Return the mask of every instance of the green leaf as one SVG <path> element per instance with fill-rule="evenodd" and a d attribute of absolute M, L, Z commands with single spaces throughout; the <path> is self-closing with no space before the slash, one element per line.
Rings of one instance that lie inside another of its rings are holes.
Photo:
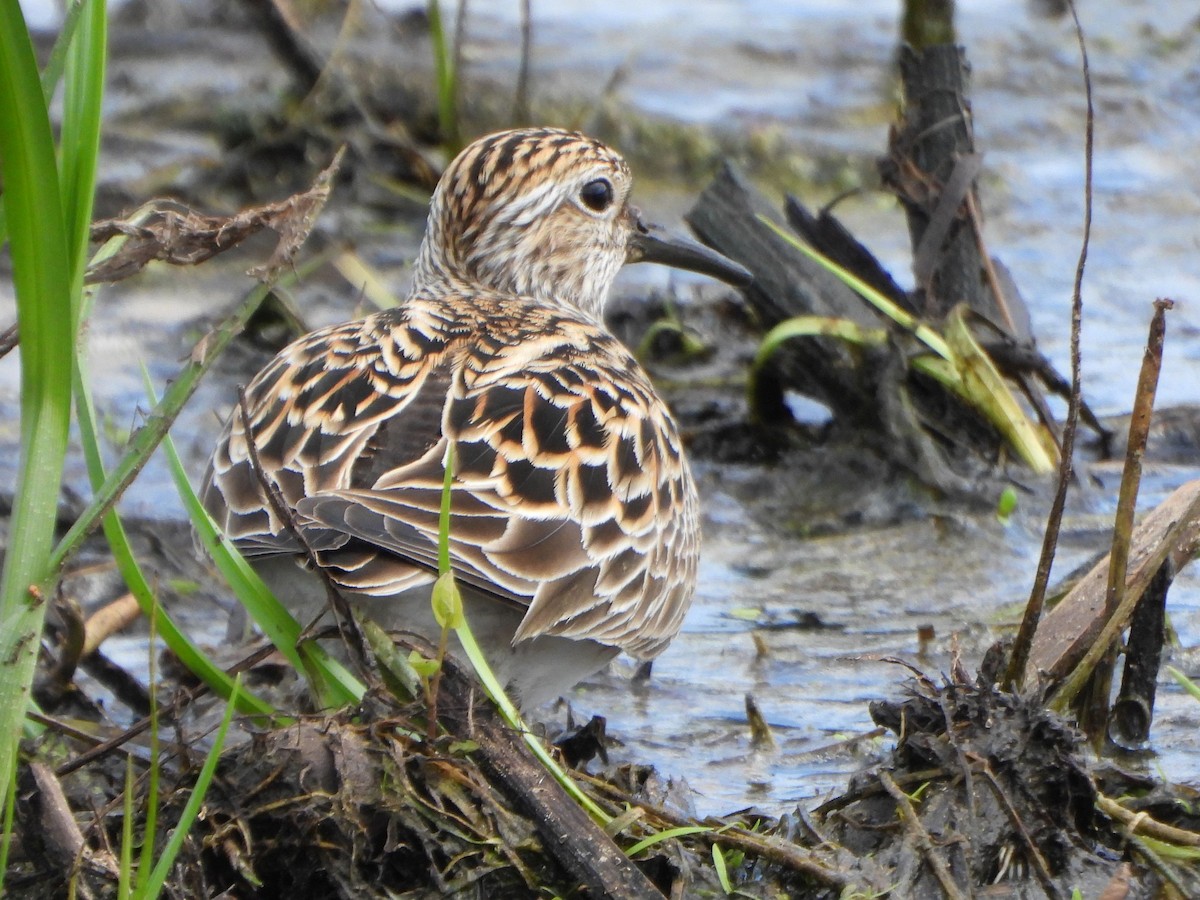
<path fill-rule="evenodd" d="M 632 857 L 657 844 L 670 839 L 696 834 L 713 832 L 714 828 L 707 826 L 679 826 L 658 832 L 647 837 L 628 848 L 625 852 L 627 856 Z"/>
<path fill-rule="evenodd" d="M 953 350 L 962 386 L 961 395 L 997 428 L 1009 444 L 1034 472 L 1046 474 L 1056 470 L 1057 462 L 1047 448 L 1047 443 L 1040 431 L 1022 410 L 990 358 L 974 338 L 966 323 L 967 308 L 960 304 L 951 311 L 946 323 L 946 342 Z"/>
<path fill-rule="evenodd" d="M 1183 689 L 1195 699 L 1200 701 L 1200 686 L 1194 681 L 1187 676 L 1180 670 L 1172 666 L 1167 666 L 1166 670 L 1177 682 Z"/>
<path fill-rule="evenodd" d="M 21 339 L 21 406 L 19 468 L 0 589 L 0 749 L 0 801 L 6 801 L 16 758 L 16 745 L 27 705 L 47 597 L 54 586 L 47 560 L 51 549 L 67 441 L 71 398 L 71 360 L 74 343 L 70 271 L 64 264 L 75 241 L 67 233 L 52 131 L 31 41 L 18 0 L 0 0 L 0 168 Z"/>
<path fill-rule="evenodd" d="M 712 857 L 716 873 L 720 884 L 726 895 L 731 895 L 734 891 L 729 876 L 723 850 L 718 843 L 712 844 Z"/>
<path fill-rule="evenodd" d="M 411 650 L 407 660 L 408 665 L 422 678 L 429 679 L 440 670 L 441 666 L 439 660 L 426 658 L 416 650 Z"/>
<path fill-rule="evenodd" d="M 237 702 L 241 684 L 241 675 L 235 681 L 234 690 L 226 709 L 212 746 L 206 758 L 178 822 L 160 857 L 148 879 L 139 885 L 134 897 L 138 900 L 157 897 L 161 894 L 165 881 L 194 822 L 199 814 L 216 769 Z"/>
<path fill-rule="evenodd" d="M 1002 490 L 997 502 L 996 513 L 997 517 L 1001 523 L 1007 524 L 1016 508 L 1018 501 L 1018 496 L 1016 491 L 1010 484 Z"/>
<path fill-rule="evenodd" d="M 458 629 L 464 622 L 463 601 L 452 572 L 448 571 L 437 578 L 432 590 L 432 606 L 435 619 L 438 625 L 443 629 Z"/>

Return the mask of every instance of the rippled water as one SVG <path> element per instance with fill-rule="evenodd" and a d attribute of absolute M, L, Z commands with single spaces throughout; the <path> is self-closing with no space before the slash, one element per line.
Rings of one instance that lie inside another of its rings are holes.
<path fill-rule="evenodd" d="M 753 803 L 777 810 L 838 787 L 875 744 L 830 750 L 842 739 L 871 729 L 866 702 L 893 694 L 901 672 L 884 658 L 898 655 L 934 673 L 947 670 L 955 646 L 972 662 L 1015 613 L 1006 604 L 1024 597 L 1031 582 L 1044 514 L 1044 502 L 1026 499 L 1009 526 L 953 509 L 918 521 L 809 540 L 785 536 L 753 515 L 755 497 L 803 488 L 805 473 L 727 469 L 701 465 L 707 541 L 698 597 L 680 638 L 657 663 L 649 687 L 631 692 L 622 667 L 578 692 L 576 706 L 605 713 L 627 756 L 684 777 L 701 792 L 700 807 L 717 812 Z M 534 91 L 574 91 L 590 97 L 621 66 L 618 100 L 638 110 L 702 125 L 777 137 L 807 158 L 859 167 L 880 153 L 895 90 L 891 61 L 897 14 L 894 2 L 722 2 L 595 5 L 571 0 L 535 4 Z M 1095 225 L 1085 287 L 1084 364 L 1086 392 L 1101 412 L 1128 409 L 1153 298 L 1167 295 L 1181 301 L 1171 317 L 1159 403 L 1196 403 L 1200 379 L 1198 228 L 1200 217 L 1200 26 L 1186 4 L 1142 1 L 1084 9 L 1096 94 Z M 960 7 L 960 35 L 973 66 L 973 107 L 978 143 L 985 153 L 983 192 L 990 249 L 1007 264 L 1028 300 L 1041 346 L 1065 372 L 1069 298 L 1082 222 L 1082 93 L 1077 52 L 1069 20 L 1035 18 L 1022 4 L 981 1 Z M 90 338 L 101 406 L 114 433 L 129 428 L 141 396 L 138 356 L 161 378 L 173 371 L 199 331 L 179 324 L 229 301 L 246 285 L 236 273 L 153 273 L 103 298 Z M 509 0 L 473 0 L 467 76 L 513 77 L 519 4 Z M 181 421 L 176 433 L 198 476 L 214 430 L 214 413 L 262 359 L 238 346 Z M 1156 720 L 1157 764 L 1174 779 L 1196 781 L 1200 772 L 1194 741 L 1200 706 L 1165 685 Z M 875 195 L 840 205 L 844 219 L 903 279 L 907 278 L 907 236 L 901 216 Z M 1064 572 L 1100 547 L 1118 476 L 1108 468 L 1103 487 L 1077 499 L 1058 571 Z M 1200 670 L 1200 590 L 1186 571 L 1171 593 L 1171 621 L 1181 640 L 1173 663 L 1194 673 Z M 155 464 L 132 491 L 127 506 L 138 514 L 175 515 L 176 507 L 164 471 Z M 777 750 L 751 751 L 743 703 L 751 692 L 776 731 Z M 1194 471 L 1162 466 L 1149 471 L 1143 505 L 1153 504 Z M 158 66 L 200 91 L 208 81 L 238 83 L 238 68 L 184 71 L 161 59 Z M 16 360 L 0 360 L 0 404 L 12 411 L 17 391 Z M 181 156 L 213 152 L 201 141 L 183 140 L 174 147 Z M 5 446 L 16 440 L 12 415 L 0 425 Z M 917 632 L 927 624 L 935 635 L 922 655 Z M 821 627 L 787 627 L 807 614 L 816 614 Z M 0 477 L 12 482 L 15 462 L 0 458 Z M 0 297 L 0 320 L 8 320 L 12 301 Z M 76 466 L 69 481 L 82 491 L 82 471 Z M 802 198 L 814 206 L 830 200 L 831 194 Z M 643 272 L 625 286 L 662 277 Z M 316 315 L 346 315 L 342 306 Z"/>

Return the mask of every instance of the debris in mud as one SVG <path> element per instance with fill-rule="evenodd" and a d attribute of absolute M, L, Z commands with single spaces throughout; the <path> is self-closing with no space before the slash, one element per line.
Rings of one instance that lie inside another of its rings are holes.
<path fill-rule="evenodd" d="M 918 672 L 904 701 L 872 703 L 872 717 L 899 736 L 887 764 L 856 776 L 845 793 L 816 809 L 776 819 L 751 811 L 697 820 L 650 768 L 622 766 L 576 780 L 614 818 L 608 838 L 571 801 L 546 793 L 546 773 L 520 758 L 518 737 L 496 726 L 490 709 L 460 695 L 470 683 L 450 670 L 442 736 L 428 741 L 420 710 L 376 690 L 355 710 L 326 716 L 303 716 L 273 729 L 242 722 L 243 737 L 225 753 L 168 883 L 174 896 L 314 897 L 492 896 L 722 896 L 729 887 L 748 897 L 839 897 L 855 891 L 916 898 L 968 897 L 987 884 L 994 896 L 1099 896 L 1107 884 L 1123 879 L 1138 893 L 1168 881 L 1184 897 L 1200 889 L 1200 876 L 1181 865 L 1148 857 L 1154 841 L 1198 842 L 1185 798 L 1143 779 L 1137 784 L 1109 767 L 1101 782 L 1112 791 L 1145 793 L 1145 801 L 1120 805 L 1098 793 L 1077 732 L 1033 697 L 1002 693 L 992 683 L 993 671 L 970 682 L 961 669 L 938 685 Z M 86 767 L 31 765 L 21 791 L 8 886 L 25 897 L 57 897 L 71 882 L 83 896 L 103 894 L 116 879 L 113 850 L 121 846 L 123 767 L 116 756 L 96 755 Z M 187 800 L 204 750 L 196 719 L 176 719 L 174 753 L 162 761 L 157 836 L 161 846 Z M 135 781 L 133 834 L 146 825 L 146 778 Z M 61 759 L 71 739 L 50 733 L 42 745 Z M 169 707 L 160 713 L 165 727 L 173 717 Z M 617 874 L 623 864 L 635 878 Z"/>
<path fill-rule="evenodd" d="M 263 229 L 275 231 L 279 239 L 276 249 L 267 263 L 251 270 L 249 274 L 263 281 L 271 281 L 286 267 L 292 264 L 295 254 L 305 242 L 328 198 L 343 155 L 340 149 L 328 166 L 318 174 L 310 188 L 278 202 L 245 209 L 230 217 L 203 215 L 187 208 L 175 209 L 170 201 L 151 201 L 126 219 L 109 219 L 92 223 L 92 242 L 102 243 L 115 238 L 125 238 L 114 253 L 100 258 L 86 273 L 87 283 L 115 282 L 130 277 L 156 259 L 174 265 L 197 265 L 236 246 Z"/>
<path fill-rule="evenodd" d="M 855 776 L 846 794 L 828 801 L 815 811 L 827 827 L 827 836 L 860 857 L 869 856 L 891 871 L 896 895 L 910 898 L 971 896 L 981 885 L 1006 885 L 1009 890 L 996 896 L 1066 898 L 1079 888 L 1084 896 L 1099 896 L 1114 879 L 1126 878 L 1149 887 L 1163 876 L 1142 871 L 1136 875 L 1124 862 L 1128 837 L 1101 812 L 1107 799 L 1099 795 L 1085 758 L 1083 736 L 1057 715 L 1044 708 L 1040 697 L 1002 692 L 993 683 L 996 672 L 986 672 L 971 682 L 961 670 L 939 685 L 917 672 L 904 702 L 872 702 L 872 718 L 899 735 L 888 764 Z M 1168 876 L 1200 889 L 1196 873 L 1180 867 Z"/>
<path fill-rule="evenodd" d="M 600 779 L 583 776 L 584 786 L 612 817 L 621 847 L 590 821 L 520 749 L 521 739 L 500 726 L 490 708 L 460 696 L 469 681 L 447 669 L 452 691 L 441 699 L 448 730 L 430 743 L 417 707 L 405 707 L 386 694 L 373 692 L 358 709 L 327 716 L 304 716 L 269 730 L 242 723 L 246 735 L 224 754 L 168 884 L 174 896 L 345 897 L 437 896 L 536 897 L 552 891 L 560 895 L 640 897 L 722 895 L 725 885 L 736 885 L 745 897 L 773 897 L 799 890 L 809 896 L 833 896 L 851 884 L 881 890 L 885 874 L 867 861 L 856 861 L 837 848 L 806 849 L 794 822 L 747 813 L 699 821 L 677 812 L 652 770 L 620 767 Z M 58 897 L 70 883 L 84 896 L 104 893 L 117 877 L 111 849 L 122 846 L 122 780 L 115 756 L 99 755 L 84 769 L 38 767 L 22 790 L 17 819 L 18 843 L 7 885 L 28 897 Z M 189 798 L 204 746 L 177 721 L 175 757 L 163 761 L 156 833 L 160 847 Z M 135 780 L 133 835 L 146 828 L 147 779 Z M 172 716 L 166 708 L 160 712 L 164 726 Z M 42 750 L 61 739 L 51 734 Z"/>
<path fill-rule="evenodd" d="M 257 886 L 260 896 L 319 897 L 383 897 L 417 889 L 451 895 L 469 889 L 478 896 L 517 896 L 537 890 L 538 885 L 567 882 L 562 872 L 548 866 L 531 822 L 515 813 L 469 762 L 464 748 L 450 744 L 422 753 L 406 735 L 403 721 L 369 718 L 356 723 L 341 717 L 298 722 L 289 728 L 258 734 L 225 761 L 220 792 L 211 799 L 206 819 L 213 830 L 203 862 L 209 884 L 225 890 Z"/>

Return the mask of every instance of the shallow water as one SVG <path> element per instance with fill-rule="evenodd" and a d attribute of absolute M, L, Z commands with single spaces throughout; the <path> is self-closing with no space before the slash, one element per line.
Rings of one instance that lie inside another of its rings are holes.
<path fill-rule="evenodd" d="M 845 776 L 888 739 L 836 750 L 829 747 L 872 728 L 866 702 L 893 695 L 902 672 L 885 658 L 898 655 L 933 674 L 947 671 L 956 646 L 970 665 L 1016 614 L 1011 604 L 1029 592 L 1046 504 L 1026 497 L 1009 526 L 959 510 L 808 540 L 787 536 L 754 516 L 755 498 L 804 489 L 806 473 L 701 467 L 707 539 L 698 595 L 681 636 L 657 662 L 648 687 L 630 690 L 627 665 L 579 690 L 574 705 L 606 714 L 625 756 L 687 779 L 702 811 L 723 811 L 753 803 L 776 812 L 844 785 Z M 771 136 L 817 165 L 861 170 L 881 151 L 894 89 L 891 60 L 896 18 L 893 2 L 716 2 L 594 6 L 571 0 L 535 4 L 534 90 L 594 93 L 619 65 L 625 72 L 617 98 L 635 109 L 711 127 Z M 1142 0 L 1086 18 L 1097 97 L 1096 218 L 1085 286 L 1084 370 L 1087 395 L 1102 413 L 1128 409 L 1153 297 L 1166 294 L 1182 301 L 1171 315 L 1159 405 L 1198 401 L 1200 256 L 1197 252 L 1200 112 L 1200 31 L 1185 4 Z M 1082 97 L 1074 37 L 1068 21 L 1035 19 L 1018 3 L 964 3 L 959 28 L 973 66 L 973 104 L 978 144 L 985 152 L 984 200 L 991 251 L 1002 258 L 1025 293 L 1042 347 L 1065 372 L 1069 297 L 1082 220 Z M 89 339 L 98 404 L 114 437 L 128 431 L 142 402 L 139 357 L 159 380 L 169 377 L 202 331 L 197 317 L 213 317 L 248 284 L 232 264 L 195 272 L 155 272 L 102 295 Z M 145 56 L 113 63 L 127 84 L 114 90 L 109 104 L 123 112 L 148 92 L 209 89 L 218 97 L 278 76 L 239 68 L 251 39 L 223 34 L 215 46 L 196 38 L 177 44 L 177 60 Z M 220 412 L 264 356 L 236 344 L 174 429 L 198 480 Z M 1164 681 L 1156 714 L 1153 763 L 1177 781 L 1200 782 L 1200 756 L 1193 745 L 1200 707 Z M 511 79 L 515 66 L 516 2 L 472 1 L 467 75 Z M 1119 476 L 1111 467 L 1101 471 L 1103 486 L 1075 500 L 1056 572 L 1065 573 L 1102 546 Z M 903 279 L 907 277 L 907 236 L 901 216 L 874 194 L 839 205 L 839 214 Z M 1171 662 L 1194 675 L 1200 668 L 1200 584 L 1187 570 L 1170 593 L 1171 621 L 1181 641 Z M 164 468 L 154 463 L 130 492 L 125 509 L 138 516 L 178 516 L 178 506 Z M 213 155 L 215 146 L 194 134 L 156 134 L 149 122 L 161 164 Z M 16 359 L 0 360 L 0 441 L 15 442 Z M 776 732 L 777 750 L 751 750 L 743 701 L 752 693 Z M 313 325 L 350 315 L 345 290 L 332 282 L 314 291 Z M 1148 471 L 1141 505 L 1150 506 L 1196 471 L 1164 466 Z M 622 278 L 625 291 L 666 284 L 668 276 L 641 269 Z M 144 659 L 144 639 L 132 638 L 112 651 L 132 664 Z M 141 173 L 148 165 L 112 152 L 107 171 Z M 13 483 L 13 454 L 0 454 L 0 485 Z M 208 640 L 219 644 L 223 625 L 203 613 Z M 787 627 L 808 612 L 819 616 L 819 627 Z M 82 468 L 75 461 L 67 482 L 83 493 Z M 917 629 L 928 624 L 935 635 L 922 653 Z M 217 55 L 222 65 L 183 69 L 207 55 Z M 10 319 L 11 299 L 0 295 L 0 322 Z M 677 191 L 661 198 L 665 208 L 681 209 Z M 842 186 L 805 201 L 826 203 Z M 398 290 L 404 272 L 388 270 Z"/>

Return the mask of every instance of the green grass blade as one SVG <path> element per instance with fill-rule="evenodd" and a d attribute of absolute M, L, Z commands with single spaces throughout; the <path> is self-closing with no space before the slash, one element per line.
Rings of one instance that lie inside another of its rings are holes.
<path fill-rule="evenodd" d="M 457 114 L 458 98 L 457 75 L 438 0 L 428 0 L 427 13 L 434 56 L 440 130 L 443 141 L 450 154 L 456 154 L 461 148 L 461 138 Z"/>
<path fill-rule="evenodd" d="M 0 834 L 0 896 L 4 896 L 4 887 L 8 866 L 8 861 L 12 838 L 14 833 L 13 826 L 15 807 L 16 767 L 14 766 L 11 771 L 11 775 L 3 806 L 3 825 Z"/>
<path fill-rule="evenodd" d="M 52 132 L 33 50 L 18 0 L 0 0 L 0 133 L 0 163 L 21 338 L 21 444 L 18 483 L 10 520 L 9 541 L 0 585 L 0 787 L 6 798 L 16 758 L 16 745 L 27 705 L 45 606 L 30 590 L 35 585 L 49 589 L 47 574 L 68 433 L 71 393 L 71 366 L 62 364 L 74 348 L 70 275 L 63 261 L 70 258 Z"/>
<path fill-rule="evenodd" d="M 764 216 L 758 218 L 785 241 L 831 273 L 882 313 L 907 330 L 928 347 L 936 357 L 913 366 L 930 374 L 990 421 L 1022 460 L 1035 472 L 1045 474 L 1056 469 L 1055 453 L 1051 451 L 1038 428 L 1022 410 L 993 363 L 971 335 L 959 306 L 948 316 L 944 336 L 925 324 L 876 290 Z M 827 332 L 846 340 L 861 343 L 854 334 Z M 819 317 L 798 317 L 800 323 Z M 795 327 L 784 321 L 776 328 Z M 755 362 L 765 353 L 761 346 Z"/>
<path fill-rule="evenodd" d="M 537 736 L 526 727 L 518 711 L 497 679 L 474 637 L 459 600 L 457 620 L 452 627 L 469 661 L 485 691 L 509 726 L 519 733 L 533 754 L 567 793 L 601 825 L 608 825 L 610 818 L 553 759 Z M 450 499 L 452 490 L 454 461 L 452 445 L 447 450 L 444 462 L 445 472 L 439 522 L 439 587 L 444 579 L 448 579 L 450 588 L 457 592 L 450 566 L 449 542 L 450 522 Z"/>
<path fill-rule="evenodd" d="M 182 407 L 195 390 L 199 382 L 235 335 L 239 333 L 276 284 L 283 289 L 292 285 L 325 262 L 327 256 L 319 255 L 302 266 L 285 270 L 273 284 L 259 284 L 250 289 L 237 306 L 215 329 L 202 339 L 180 371 L 172 381 L 163 398 L 148 415 L 146 422 L 134 436 L 125 455 L 109 474 L 104 484 L 96 490 L 94 498 L 55 548 L 50 560 L 50 571 L 56 572 L 100 522 L 132 481 L 161 441 Z"/>
<path fill-rule="evenodd" d="M 545 748 L 541 741 L 524 723 L 519 713 L 499 682 L 474 638 L 465 617 L 463 623 L 454 631 L 468 659 L 488 696 L 495 704 L 508 725 L 518 732 L 532 753 L 569 795 L 599 824 L 607 825 L 611 817 L 583 791 L 569 774 L 562 769 Z"/>
<path fill-rule="evenodd" d="M 134 556 L 122 523 L 115 510 L 102 518 L 102 526 L 116 564 L 128 588 L 137 601 L 143 615 L 156 624 L 165 642 L 185 667 L 217 694 L 227 700 L 232 693 L 233 679 L 196 647 L 159 605 L 150 586 Z M 106 480 L 86 366 L 86 355 L 81 341 L 75 383 L 77 419 L 86 465 L 93 490 L 99 492 Z M 240 712 L 268 714 L 274 711 L 271 706 L 247 691 L 242 691 Z M 107 242 L 95 255 L 93 264 L 109 258 L 126 243 L 128 237 L 121 235 Z M 84 292 L 80 320 L 87 321 L 94 292 Z M 148 205 L 129 221 L 139 225 L 152 208 Z"/>
<path fill-rule="evenodd" d="M 277 599 L 240 552 L 221 534 L 188 481 L 185 469 L 170 436 L 165 434 L 162 442 L 176 487 L 199 539 L 252 618 L 272 643 L 297 671 L 305 674 L 319 703 L 324 707 L 335 707 L 358 703 L 366 693 L 365 686 L 313 641 L 300 641 L 301 626 Z M 147 389 L 153 401 L 153 387 L 147 382 Z"/>
<path fill-rule="evenodd" d="M 753 371 L 757 372 L 774 356 L 782 344 L 792 339 L 800 337 L 828 336 L 860 346 L 878 346 L 886 342 L 888 333 L 883 329 L 865 329 L 850 320 L 827 316 L 805 315 L 787 319 L 770 329 L 759 344 L 752 365 Z"/>
<path fill-rule="evenodd" d="M 953 363 L 933 354 L 922 354 L 912 357 L 909 362 L 913 370 L 918 371 L 932 378 L 949 390 L 961 395 L 962 383 L 958 368 Z"/>
<path fill-rule="evenodd" d="M 117 566 L 126 585 L 137 601 L 143 615 L 154 622 L 164 641 L 185 667 L 219 696 L 228 700 L 232 693 L 233 679 L 196 646 L 159 605 L 156 597 L 137 561 L 116 510 L 112 510 L 103 518 L 102 527 Z M 87 378 L 85 356 L 80 352 L 76 376 L 76 416 L 87 469 L 93 489 L 97 489 L 105 482 L 105 472 L 95 426 L 95 417 Z M 273 707 L 250 692 L 242 690 L 239 711 L 253 714 L 268 715 L 274 712 Z"/>
<path fill-rule="evenodd" d="M 1188 694 L 1198 701 L 1200 701 L 1200 686 L 1194 681 L 1190 679 L 1180 670 L 1172 666 L 1167 666 L 1166 670 Z"/>
<path fill-rule="evenodd" d="M 88 0 L 74 0 L 67 4 L 63 22 L 50 53 L 46 66 L 41 75 L 41 82 L 45 103 L 49 106 L 65 70 L 70 49 Z"/>
<path fill-rule="evenodd" d="M 119 853 L 119 863 L 117 893 L 118 900 L 126 900 L 130 894 L 133 868 L 132 859 L 134 805 L 133 798 L 136 782 L 133 764 L 133 756 L 129 754 L 126 758 L 125 784 L 122 807 L 123 815 Z"/>
<path fill-rule="evenodd" d="M 203 805 L 204 798 L 212 781 L 235 709 L 241 685 L 240 675 L 235 681 L 233 696 L 227 704 L 222 721 L 181 816 L 152 872 L 145 882 L 140 884 L 134 895 L 139 900 L 158 897 L 182 846 Z"/>
<path fill-rule="evenodd" d="M 627 856 L 633 857 L 652 846 L 670 839 L 715 831 L 712 826 L 678 826 L 655 833 L 634 844 L 625 851 Z"/>
<path fill-rule="evenodd" d="M 202 341 L 198 350 L 183 366 L 164 395 L 148 416 L 146 422 L 133 437 L 126 453 L 109 474 L 103 485 L 96 490 L 94 498 L 55 548 L 50 561 L 52 569 L 60 568 L 115 504 L 120 495 L 132 481 L 161 441 L 180 410 L 194 391 L 200 380 L 236 333 L 240 331 L 270 292 L 270 286 L 261 284 L 250 290 L 235 310 L 211 333 Z M 279 282 L 291 283 L 298 275 L 289 272 Z"/>
<path fill-rule="evenodd" d="M 886 330 L 863 328 L 853 321 L 834 317 L 807 315 L 789 318 L 770 329 L 760 343 L 751 366 L 747 384 L 747 393 L 751 410 L 756 410 L 760 376 L 764 367 L 785 342 L 802 337 L 832 337 L 855 346 L 879 346 L 887 341 Z M 913 368 L 931 376 L 950 390 L 962 394 L 961 379 L 954 363 L 934 354 L 924 354 L 909 361 Z"/>
<path fill-rule="evenodd" d="M 977 342 L 966 324 L 965 306 L 961 304 L 953 309 L 947 319 L 945 329 L 947 343 L 953 349 L 962 388 L 959 394 L 991 422 L 1021 459 L 1036 473 L 1047 474 L 1057 470 L 1057 452 L 1052 452 L 1052 443 L 1023 411 L 989 356 Z"/>
<path fill-rule="evenodd" d="M 764 368 L 784 344 L 791 340 L 803 337 L 833 337 L 848 343 L 860 346 L 876 346 L 888 340 L 884 329 L 865 329 L 850 320 L 826 316 L 806 315 L 786 319 L 770 329 L 760 342 L 748 373 L 746 393 L 749 407 L 755 419 L 761 419 L 762 414 L 759 401 L 761 380 Z"/>
<path fill-rule="evenodd" d="M 1162 859 L 1185 863 L 1194 863 L 1200 861 L 1200 847 L 1177 844 L 1143 835 L 1139 835 L 1138 840 L 1148 849 L 1154 852 Z"/>
<path fill-rule="evenodd" d="M 75 315 L 73 331 L 78 327 L 79 306 L 88 247 L 100 143 L 102 103 L 106 68 L 107 21 L 105 0 L 85 0 L 84 11 L 79 21 L 78 33 L 70 43 L 66 63 L 61 134 L 61 181 L 64 205 L 64 222 L 69 244 L 69 262 Z"/>
<path fill-rule="evenodd" d="M 453 481 L 453 474 L 455 466 L 454 453 L 454 444 L 448 441 L 443 461 L 444 469 L 443 488 L 440 503 L 439 518 L 438 565 L 439 576 L 443 577 L 451 574 L 451 560 L 449 546 L 450 518 Z"/>
<path fill-rule="evenodd" d="M 46 66 L 41 75 L 41 82 L 45 106 L 49 106 L 65 67 L 67 54 L 84 7 L 83 2 L 76 2 L 69 5 Z M 0 250 L 7 241 L 7 216 L 4 206 L 0 203 Z"/>
<path fill-rule="evenodd" d="M 160 784 L 160 748 L 158 709 L 158 674 L 156 669 L 154 648 L 156 632 L 157 617 L 153 611 L 148 617 L 150 625 L 149 634 L 148 670 L 150 718 L 149 730 L 150 746 L 150 758 L 143 837 L 138 867 L 139 877 L 151 872 L 156 835 Z M 236 698 L 241 696 L 238 682 L 233 681 L 227 703 L 232 707 Z"/>
<path fill-rule="evenodd" d="M 712 844 L 712 856 L 714 867 L 716 873 L 720 884 L 725 894 L 730 895 L 734 892 L 729 877 L 723 850 L 718 843 Z"/>
<path fill-rule="evenodd" d="M 459 599 L 456 605 L 455 621 L 446 623 L 455 633 L 469 662 L 488 696 L 496 706 L 505 722 L 521 736 L 533 754 L 565 791 L 601 825 L 608 825 L 610 818 L 555 761 L 538 738 L 527 728 L 515 706 L 496 677 L 473 635 Z M 457 594 L 450 562 L 449 544 L 451 495 L 453 483 L 454 458 L 452 446 L 448 446 L 444 461 L 444 478 L 440 509 L 438 542 L 439 578 L 430 602 L 435 602 L 435 619 L 439 615 L 436 603 L 439 588 L 447 588 Z"/>
<path fill-rule="evenodd" d="M 359 254 L 352 250 L 346 248 L 332 259 L 332 264 L 356 293 L 371 303 L 379 310 L 395 308 L 402 302 L 389 288 L 383 275 L 365 262 Z M 428 205 L 428 195 L 419 200 L 422 205 Z"/>
<path fill-rule="evenodd" d="M 759 219 L 787 243 L 827 270 L 882 313 L 906 330 L 910 331 L 933 352 L 948 360 L 953 359 L 953 353 L 942 336 L 875 289 L 857 277 L 782 228 L 767 217 L 760 215 Z"/>
<path fill-rule="evenodd" d="M 184 468 L 169 434 L 163 441 L 174 481 L 199 538 L 236 595 L 258 626 L 293 667 L 308 677 L 318 702 L 325 708 L 336 707 L 357 703 L 366 694 L 365 686 L 313 641 L 300 642 L 301 626 L 279 601 L 237 549 L 221 535 L 188 481 Z"/>

